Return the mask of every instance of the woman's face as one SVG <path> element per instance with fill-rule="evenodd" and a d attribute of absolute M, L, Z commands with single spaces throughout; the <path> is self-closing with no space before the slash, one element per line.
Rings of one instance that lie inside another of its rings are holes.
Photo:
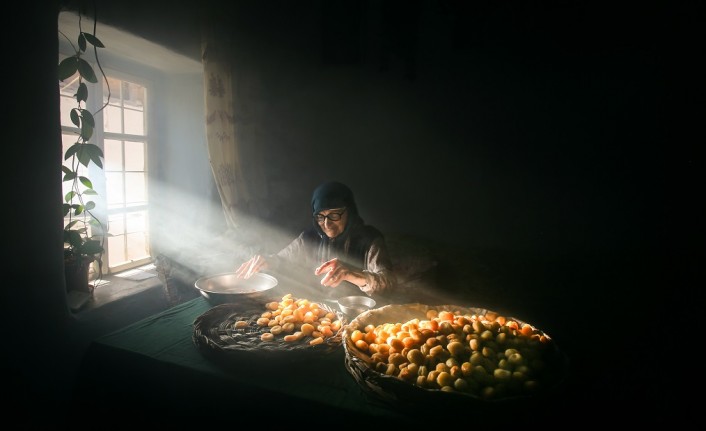
<path fill-rule="evenodd" d="M 348 216 L 346 208 L 338 208 L 336 209 L 329 209 L 323 210 L 316 214 L 315 217 L 317 222 L 325 234 L 330 238 L 335 238 L 343 232 L 347 224 Z"/>

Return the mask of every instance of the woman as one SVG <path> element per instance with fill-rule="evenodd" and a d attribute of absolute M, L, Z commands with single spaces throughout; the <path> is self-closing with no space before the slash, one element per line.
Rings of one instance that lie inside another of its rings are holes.
<path fill-rule="evenodd" d="M 394 280 L 392 266 L 383 235 L 375 228 L 366 224 L 360 216 L 351 190 L 344 184 L 332 181 L 324 183 L 317 187 L 313 193 L 311 204 L 313 217 L 312 226 L 306 229 L 286 247 L 276 254 L 266 257 L 257 254 L 242 264 L 236 271 L 237 277 L 248 278 L 253 274 L 267 268 L 277 271 L 282 270 L 285 265 L 305 267 L 310 274 L 320 277 L 319 284 L 336 289 L 334 296 L 339 297 L 364 293 L 369 296 L 391 290 Z"/>

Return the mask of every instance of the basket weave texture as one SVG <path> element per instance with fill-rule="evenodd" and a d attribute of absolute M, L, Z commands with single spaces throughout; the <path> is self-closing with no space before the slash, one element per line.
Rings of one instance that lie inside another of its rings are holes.
<path fill-rule="evenodd" d="M 285 342 L 282 335 L 275 336 L 273 341 L 262 341 L 260 337 L 264 332 L 269 332 L 269 328 L 258 325 L 257 321 L 266 310 L 262 304 L 256 303 L 229 303 L 215 306 L 196 318 L 193 324 L 192 340 L 202 353 L 212 357 L 221 358 L 226 358 L 231 355 L 242 355 L 242 354 L 275 356 L 279 354 L 290 359 L 300 356 L 306 357 L 312 354 L 318 355 L 332 352 L 341 348 L 343 329 L 346 322 L 342 314 L 324 304 L 320 304 L 320 308 L 335 314 L 342 323 L 341 328 L 331 337 L 326 338 L 323 343 L 311 346 L 309 342 L 314 337 L 306 336 L 295 342 Z M 247 327 L 241 328 L 235 328 L 236 321 L 248 321 Z"/>
<path fill-rule="evenodd" d="M 427 310 L 432 309 L 439 311 L 457 311 L 465 315 L 484 315 L 492 311 L 480 308 L 470 308 L 453 305 L 432 305 L 416 304 L 393 304 L 365 312 L 355 318 L 344 329 L 345 368 L 354 378 L 362 389 L 376 400 L 395 407 L 405 406 L 412 411 L 417 407 L 424 407 L 432 404 L 464 406 L 471 404 L 485 408 L 495 405 L 496 407 L 523 399 L 540 403 L 550 394 L 554 394 L 565 380 L 568 370 L 568 360 L 553 342 L 551 351 L 546 357 L 551 374 L 546 380 L 545 390 L 533 395 L 515 395 L 502 398 L 485 399 L 475 394 L 455 391 L 448 392 L 437 389 L 421 387 L 394 376 L 384 374 L 375 370 L 370 355 L 356 348 L 350 336 L 353 331 L 357 329 L 364 332 L 364 328 L 369 325 L 375 326 L 387 323 L 403 323 L 416 318 L 425 320 Z M 521 324 L 526 323 L 518 319 L 507 317 Z"/>

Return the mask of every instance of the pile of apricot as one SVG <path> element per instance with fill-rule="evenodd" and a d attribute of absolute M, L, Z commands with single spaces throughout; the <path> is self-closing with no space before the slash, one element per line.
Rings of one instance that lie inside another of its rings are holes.
<path fill-rule="evenodd" d="M 385 323 L 347 331 L 348 342 L 366 356 L 368 365 L 378 372 L 389 376 L 393 376 L 423 388 L 465 393 L 486 399 L 493 399 L 530 394 L 542 388 L 547 374 L 547 359 L 554 350 L 553 341 L 541 331 L 530 325 L 490 312 L 480 315 L 443 310 L 430 309 L 426 313 L 426 319 L 413 319 L 403 323 Z"/>
<path fill-rule="evenodd" d="M 309 345 L 315 345 L 323 343 L 326 339 L 334 336 L 341 329 L 342 323 L 334 312 L 328 311 L 318 303 L 303 299 L 294 298 L 291 294 L 285 294 L 280 301 L 269 302 L 265 306 L 265 310 L 257 320 L 257 325 L 267 329 L 261 335 L 261 341 L 274 341 L 278 337 L 282 337 L 285 342 L 297 342 L 309 339 Z M 236 329 L 250 325 L 247 321 L 237 321 L 233 324 Z"/>

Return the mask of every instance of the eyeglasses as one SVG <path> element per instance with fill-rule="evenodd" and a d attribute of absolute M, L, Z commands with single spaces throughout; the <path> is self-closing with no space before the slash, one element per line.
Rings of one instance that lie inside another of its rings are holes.
<path fill-rule="evenodd" d="M 342 215 L 346 212 L 347 208 L 344 208 L 341 212 L 335 213 L 337 212 L 332 212 L 327 215 L 317 214 L 314 217 L 318 223 L 324 223 L 326 218 L 327 218 L 331 221 L 338 221 L 340 220 Z"/>

